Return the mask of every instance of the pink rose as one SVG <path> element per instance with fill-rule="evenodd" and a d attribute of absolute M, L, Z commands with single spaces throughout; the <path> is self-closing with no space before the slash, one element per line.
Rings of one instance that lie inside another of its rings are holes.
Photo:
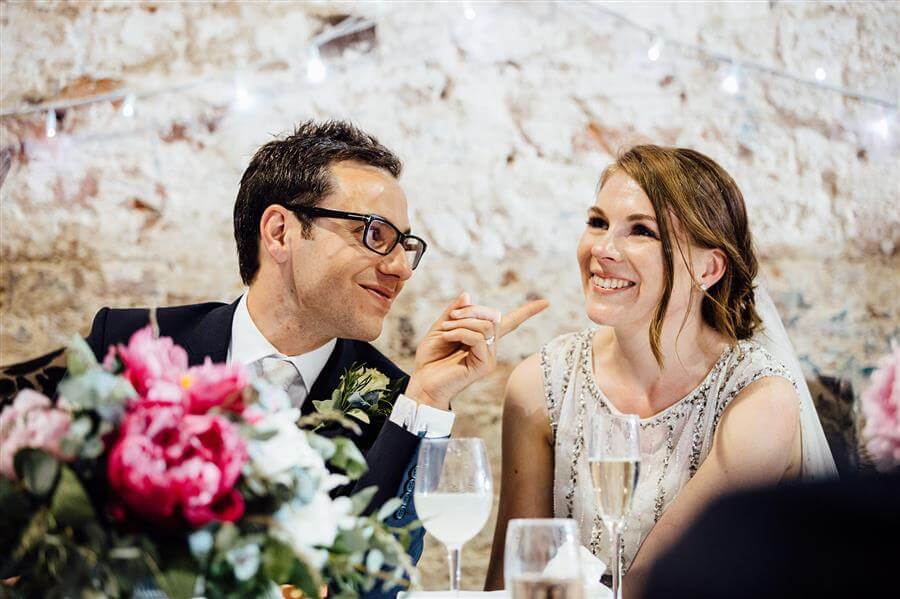
<path fill-rule="evenodd" d="M 865 420 L 863 436 L 866 440 L 866 448 L 872 456 L 879 470 L 888 471 L 900 465 L 900 344 L 893 346 L 892 353 L 882 359 L 877 369 L 872 373 L 869 387 L 861 394 L 861 405 Z"/>
<path fill-rule="evenodd" d="M 27 388 L 18 394 L 12 404 L 5 407 L 0 415 L 0 474 L 12 480 L 16 480 L 14 461 L 15 454 L 22 448 L 31 448 L 42 449 L 60 460 L 69 460 L 73 457 L 62 454 L 61 445 L 71 423 L 71 415 L 66 411 L 53 408 L 50 399 L 41 394 Z"/>
<path fill-rule="evenodd" d="M 110 453 L 107 471 L 110 486 L 119 499 L 134 513 L 146 519 L 170 525 L 182 517 L 195 527 L 214 521 L 232 521 L 242 517 L 244 509 L 243 499 L 234 487 L 248 458 L 245 443 L 232 423 L 220 415 L 188 415 L 182 404 L 141 404 L 126 415 L 117 440 Z"/>
<path fill-rule="evenodd" d="M 245 367 L 240 364 L 215 364 L 207 357 L 202 365 L 190 368 L 182 380 L 182 385 L 186 390 L 188 401 L 188 410 L 193 414 L 204 414 L 210 409 L 217 406 L 229 411 L 239 414 L 245 409 L 242 394 L 249 381 L 248 374 Z"/>
<path fill-rule="evenodd" d="M 165 381 L 177 384 L 188 365 L 187 351 L 177 345 L 168 337 L 155 338 L 152 329 L 149 325 L 133 334 L 127 346 L 119 344 L 116 351 L 124 366 L 124 375 L 132 384 L 139 396 L 145 397 L 157 381 Z"/>

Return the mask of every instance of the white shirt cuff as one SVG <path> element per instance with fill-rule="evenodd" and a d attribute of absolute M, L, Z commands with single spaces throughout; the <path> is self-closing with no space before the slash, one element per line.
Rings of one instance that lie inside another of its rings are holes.
<path fill-rule="evenodd" d="M 389 419 L 396 424 L 415 435 L 430 438 L 449 437 L 456 415 L 449 411 L 442 410 L 425 405 L 420 405 L 412 399 L 400 393 L 396 400 Z"/>

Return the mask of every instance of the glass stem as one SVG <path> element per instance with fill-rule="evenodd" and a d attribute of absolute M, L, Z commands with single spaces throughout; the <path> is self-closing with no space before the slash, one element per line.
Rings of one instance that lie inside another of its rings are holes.
<path fill-rule="evenodd" d="M 458 593 L 460 589 L 460 582 L 461 570 L 460 561 L 461 547 L 447 547 L 448 554 L 449 574 L 450 590 Z"/>
<path fill-rule="evenodd" d="M 622 599 L 622 591 L 621 587 L 622 579 L 622 571 L 621 534 L 622 528 L 620 524 L 614 523 L 611 527 L 610 534 L 612 541 L 611 555 L 613 562 L 611 565 L 612 569 L 612 594 L 614 599 Z"/>

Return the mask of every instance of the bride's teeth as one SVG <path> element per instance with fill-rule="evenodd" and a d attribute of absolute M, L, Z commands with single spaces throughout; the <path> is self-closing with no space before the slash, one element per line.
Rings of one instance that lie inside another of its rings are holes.
<path fill-rule="evenodd" d="M 596 275 L 592 275 L 592 282 L 599 287 L 607 289 L 618 289 L 631 286 L 635 283 L 622 279 L 606 278 L 600 277 Z"/>

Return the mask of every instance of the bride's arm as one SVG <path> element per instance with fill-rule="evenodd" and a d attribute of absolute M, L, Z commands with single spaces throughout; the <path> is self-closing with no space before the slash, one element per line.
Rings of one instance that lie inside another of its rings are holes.
<path fill-rule="evenodd" d="M 799 408 L 797 394 L 788 380 L 778 377 L 766 377 L 755 382 L 744 389 L 725 410 L 715 432 L 710 453 L 697 472 L 666 510 L 643 542 L 627 575 L 623 589 L 628 597 L 639 596 L 647 572 L 659 555 L 684 533 L 695 517 L 710 501 L 725 492 L 743 487 L 777 483 L 790 468 L 799 451 Z"/>
<path fill-rule="evenodd" d="M 484 590 L 502 589 L 504 585 L 503 566 L 503 555 L 507 523 L 510 518 L 541 518 L 552 517 L 553 466 L 552 437 L 543 389 L 539 358 L 537 354 L 523 361 L 510 375 L 505 394 L 502 427 L 502 471 L 499 510 L 488 571 Z"/>

